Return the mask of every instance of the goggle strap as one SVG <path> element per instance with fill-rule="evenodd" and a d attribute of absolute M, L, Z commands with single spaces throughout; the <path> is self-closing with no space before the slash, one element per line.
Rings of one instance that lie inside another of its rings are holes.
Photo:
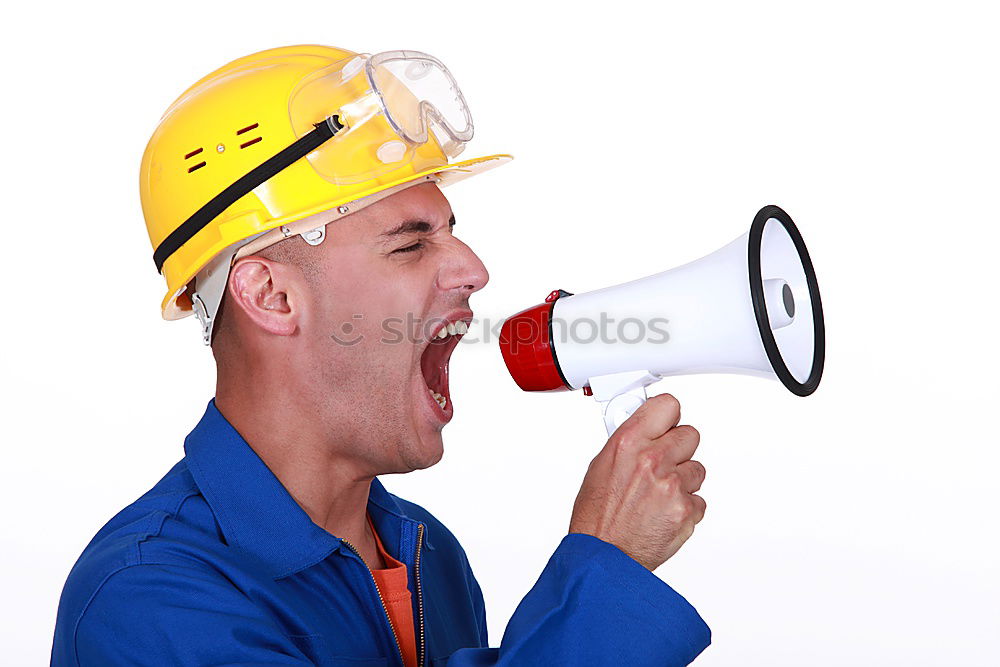
<path fill-rule="evenodd" d="M 153 257 L 157 271 L 161 273 L 165 261 L 185 243 L 238 200 L 290 165 L 309 154 L 331 138 L 344 126 L 335 115 L 314 125 L 315 129 L 302 137 L 240 178 L 210 200 L 166 237 L 155 249 Z"/>

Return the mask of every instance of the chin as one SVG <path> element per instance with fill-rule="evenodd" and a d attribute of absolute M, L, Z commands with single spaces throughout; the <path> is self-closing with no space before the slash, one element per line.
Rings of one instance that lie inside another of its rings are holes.
<path fill-rule="evenodd" d="M 438 463 L 443 457 L 444 452 L 442 436 L 440 430 L 433 433 L 425 434 L 415 437 L 411 446 L 403 446 L 404 463 L 407 468 L 406 472 L 428 468 Z"/>

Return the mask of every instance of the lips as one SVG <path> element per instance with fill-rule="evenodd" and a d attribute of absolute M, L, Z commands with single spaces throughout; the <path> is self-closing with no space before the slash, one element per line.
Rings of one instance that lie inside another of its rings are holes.
<path fill-rule="evenodd" d="M 468 330 L 468 323 L 465 318 L 442 321 L 432 332 L 430 339 L 420 357 L 420 366 L 423 379 L 430 397 L 445 419 L 450 418 L 452 412 L 450 402 L 448 367 L 451 355 L 461 338 Z"/>

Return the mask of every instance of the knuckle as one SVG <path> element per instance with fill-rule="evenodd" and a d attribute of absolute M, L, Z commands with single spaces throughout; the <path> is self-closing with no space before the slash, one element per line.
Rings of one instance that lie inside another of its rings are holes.
<path fill-rule="evenodd" d="M 681 483 L 680 476 L 675 470 L 662 477 L 658 480 L 658 485 L 663 492 L 668 495 L 675 495 L 680 489 Z"/>
<path fill-rule="evenodd" d="M 612 439 L 614 453 L 623 454 L 635 451 L 638 447 L 638 442 L 639 438 L 633 433 L 632 429 L 619 428 L 614 435 Z"/>
<path fill-rule="evenodd" d="M 638 455 L 639 465 L 645 468 L 654 469 L 660 461 L 661 455 L 655 448 L 649 448 Z"/>
<path fill-rule="evenodd" d="M 687 496 L 681 501 L 679 512 L 682 521 L 688 521 L 694 518 L 695 512 L 695 507 L 694 502 L 691 496 Z"/>

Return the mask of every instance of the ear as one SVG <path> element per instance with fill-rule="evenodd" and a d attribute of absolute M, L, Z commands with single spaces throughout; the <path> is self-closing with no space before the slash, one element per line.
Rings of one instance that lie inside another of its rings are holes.
<path fill-rule="evenodd" d="M 251 255 L 238 260 L 230 272 L 228 287 L 230 300 L 251 322 L 272 335 L 289 336 L 297 330 L 301 313 L 292 306 L 300 301 L 292 296 L 300 285 L 295 276 L 292 267 L 269 259 Z"/>

